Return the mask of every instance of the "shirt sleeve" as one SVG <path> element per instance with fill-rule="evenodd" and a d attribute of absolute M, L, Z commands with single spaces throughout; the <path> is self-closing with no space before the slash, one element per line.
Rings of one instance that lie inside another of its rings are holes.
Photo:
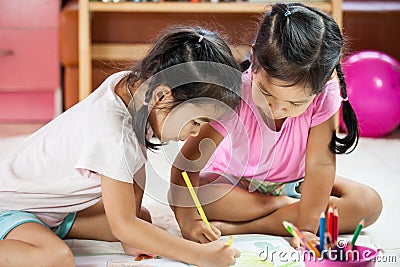
<path fill-rule="evenodd" d="M 339 109 L 341 105 L 342 99 L 340 92 L 340 88 L 337 79 L 332 79 L 326 84 L 323 92 L 318 95 L 314 101 L 314 105 L 312 117 L 311 122 L 311 127 L 318 125 L 326 121 L 334 115 Z"/>

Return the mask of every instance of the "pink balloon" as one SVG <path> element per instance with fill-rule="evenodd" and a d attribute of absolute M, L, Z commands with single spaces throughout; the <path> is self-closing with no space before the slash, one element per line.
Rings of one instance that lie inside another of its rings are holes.
<path fill-rule="evenodd" d="M 356 114 L 360 128 L 360 136 L 369 137 L 380 137 L 388 134 L 398 127 L 400 123 L 400 63 L 392 57 L 384 53 L 377 51 L 360 51 L 346 58 L 342 63 L 343 67 L 349 100 Z M 346 129 L 341 118 L 340 124 L 342 129 Z"/>

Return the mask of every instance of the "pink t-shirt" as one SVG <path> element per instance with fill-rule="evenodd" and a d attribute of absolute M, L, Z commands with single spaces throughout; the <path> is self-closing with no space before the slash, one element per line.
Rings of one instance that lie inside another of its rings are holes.
<path fill-rule="evenodd" d="M 234 176 L 273 182 L 287 182 L 301 179 L 305 174 L 305 158 L 307 142 L 310 128 L 326 121 L 337 112 L 340 107 L 342 99 L 340 95 L 339 85 L 336 79 L 330 80 L 326 85 L 323 92 L 316 96 L 304 113 L 297 117 L 287 117 L 279 132 L 271 130 L 264 122 L 252 98 L 251 89 L 251 69 L 243 74 L 242 101 L 236 117 L 222 123 L 212 122 L 212 126 L 225 137 L 205 167 L 201 172 L 226 173 Z"/>

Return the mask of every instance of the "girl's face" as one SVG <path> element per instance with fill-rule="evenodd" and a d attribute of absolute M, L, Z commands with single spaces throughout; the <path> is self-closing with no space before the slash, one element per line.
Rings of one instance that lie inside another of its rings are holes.
<path fill-rule="evenodd" d="M 252 88 L 252 97 L 261 112 L 266 116 L 275 120 L 283 119 L 289 117 L 296 117 L 300 115 L 308 108 L 315 96 L 315 94 L 310 96 L 307 91 L 303 86 L 296 85 L 292 86 L 286 86 L 286 82 L 268 76 L 264 69 L 260 68 L 253 73 Z"/>
<path fill-rule="evenodd" d="M 170 111 L 155 108 L 151 112 L 149 118 L 150 124 L 156 137 L 162 142 L 184 140 L 191 136 L 197 136 L 200 131 L 200 127 L 204 124 L 215 119 L 217 114 L 222 115 L 219 111 L 218 113 L 213 105 L 205 104 L 200 104 L 184 103 L 179 105 Z"/>

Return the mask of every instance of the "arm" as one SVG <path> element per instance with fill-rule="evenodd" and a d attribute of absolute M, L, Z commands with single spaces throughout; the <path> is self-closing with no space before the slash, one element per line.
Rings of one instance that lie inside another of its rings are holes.
<path fill-rule="evenodd" d="M 120 241 L 128 245 L 145 251 L 149 253 L 175 259 L 200 266 L 213 266 L 217 261 L 217 265 L 228 266 L 234 263 L 234 257 L 238 256 L 238 252 L 226 246 L 223 242 L 219 241 L 204 245 L 199 244 L 174 236 L 151 224 L 138 218 L 136 214 L 135 192 L 131 184 L 115 180 L 102 175 L 101 178 L 103 201 L 106 215 L 113 234 Z"/>
<path fill-rule="evenodd" d="M 199 186 L 199 174 L 214 152 L 217 146 L 220 144 L 224 137 L 208 124 L 205 124 L 201 129 L 198 136 L 189 138 L 184 145 L 175 160 L 171 170 L 170 203 L 182 233 L 183 237 L 192 240 L 199 242 L 206 242 L 218 239 L 220 234 L 218 230 L 212 226 L 213 232 L 202 222 L 181 174 L 182 171 L 187 171 L 192 184 L 195 188 Z"/>
<path fill-rule="evenodd" d="M 147 218 L 146 220 L 151 222 L 151 218 L 146 217 L 150 217 L 146 214 L 142 214 L 143 211 L 141 207 L 142 207 L 142 201 L 146 183 L 146 172 L 145 165 L 144 165 L 135 173 L 134 178 L 134 182 L 133 187 L 135 196 L 136 212 L 136 216 L 143 219 Z"/>
<path fill-rule="evenodd" d="M 316 233 L 319 225 L 319 217 L 321 212 L 326 210 L 333 185 L 335 177 L 336 167 L 336 155 L 329 150 L 329 145 L 333 133 L 337 127 L 335 120 L 336 114 L 326 121 L 310 129 L 309 137 L 306 152 L 306 162 L 304 182 L 302 186 L 302 194 L 299 206 L 299 212 L 297 224 L 300 230 L 310 232 L 314 234 Z"/>

